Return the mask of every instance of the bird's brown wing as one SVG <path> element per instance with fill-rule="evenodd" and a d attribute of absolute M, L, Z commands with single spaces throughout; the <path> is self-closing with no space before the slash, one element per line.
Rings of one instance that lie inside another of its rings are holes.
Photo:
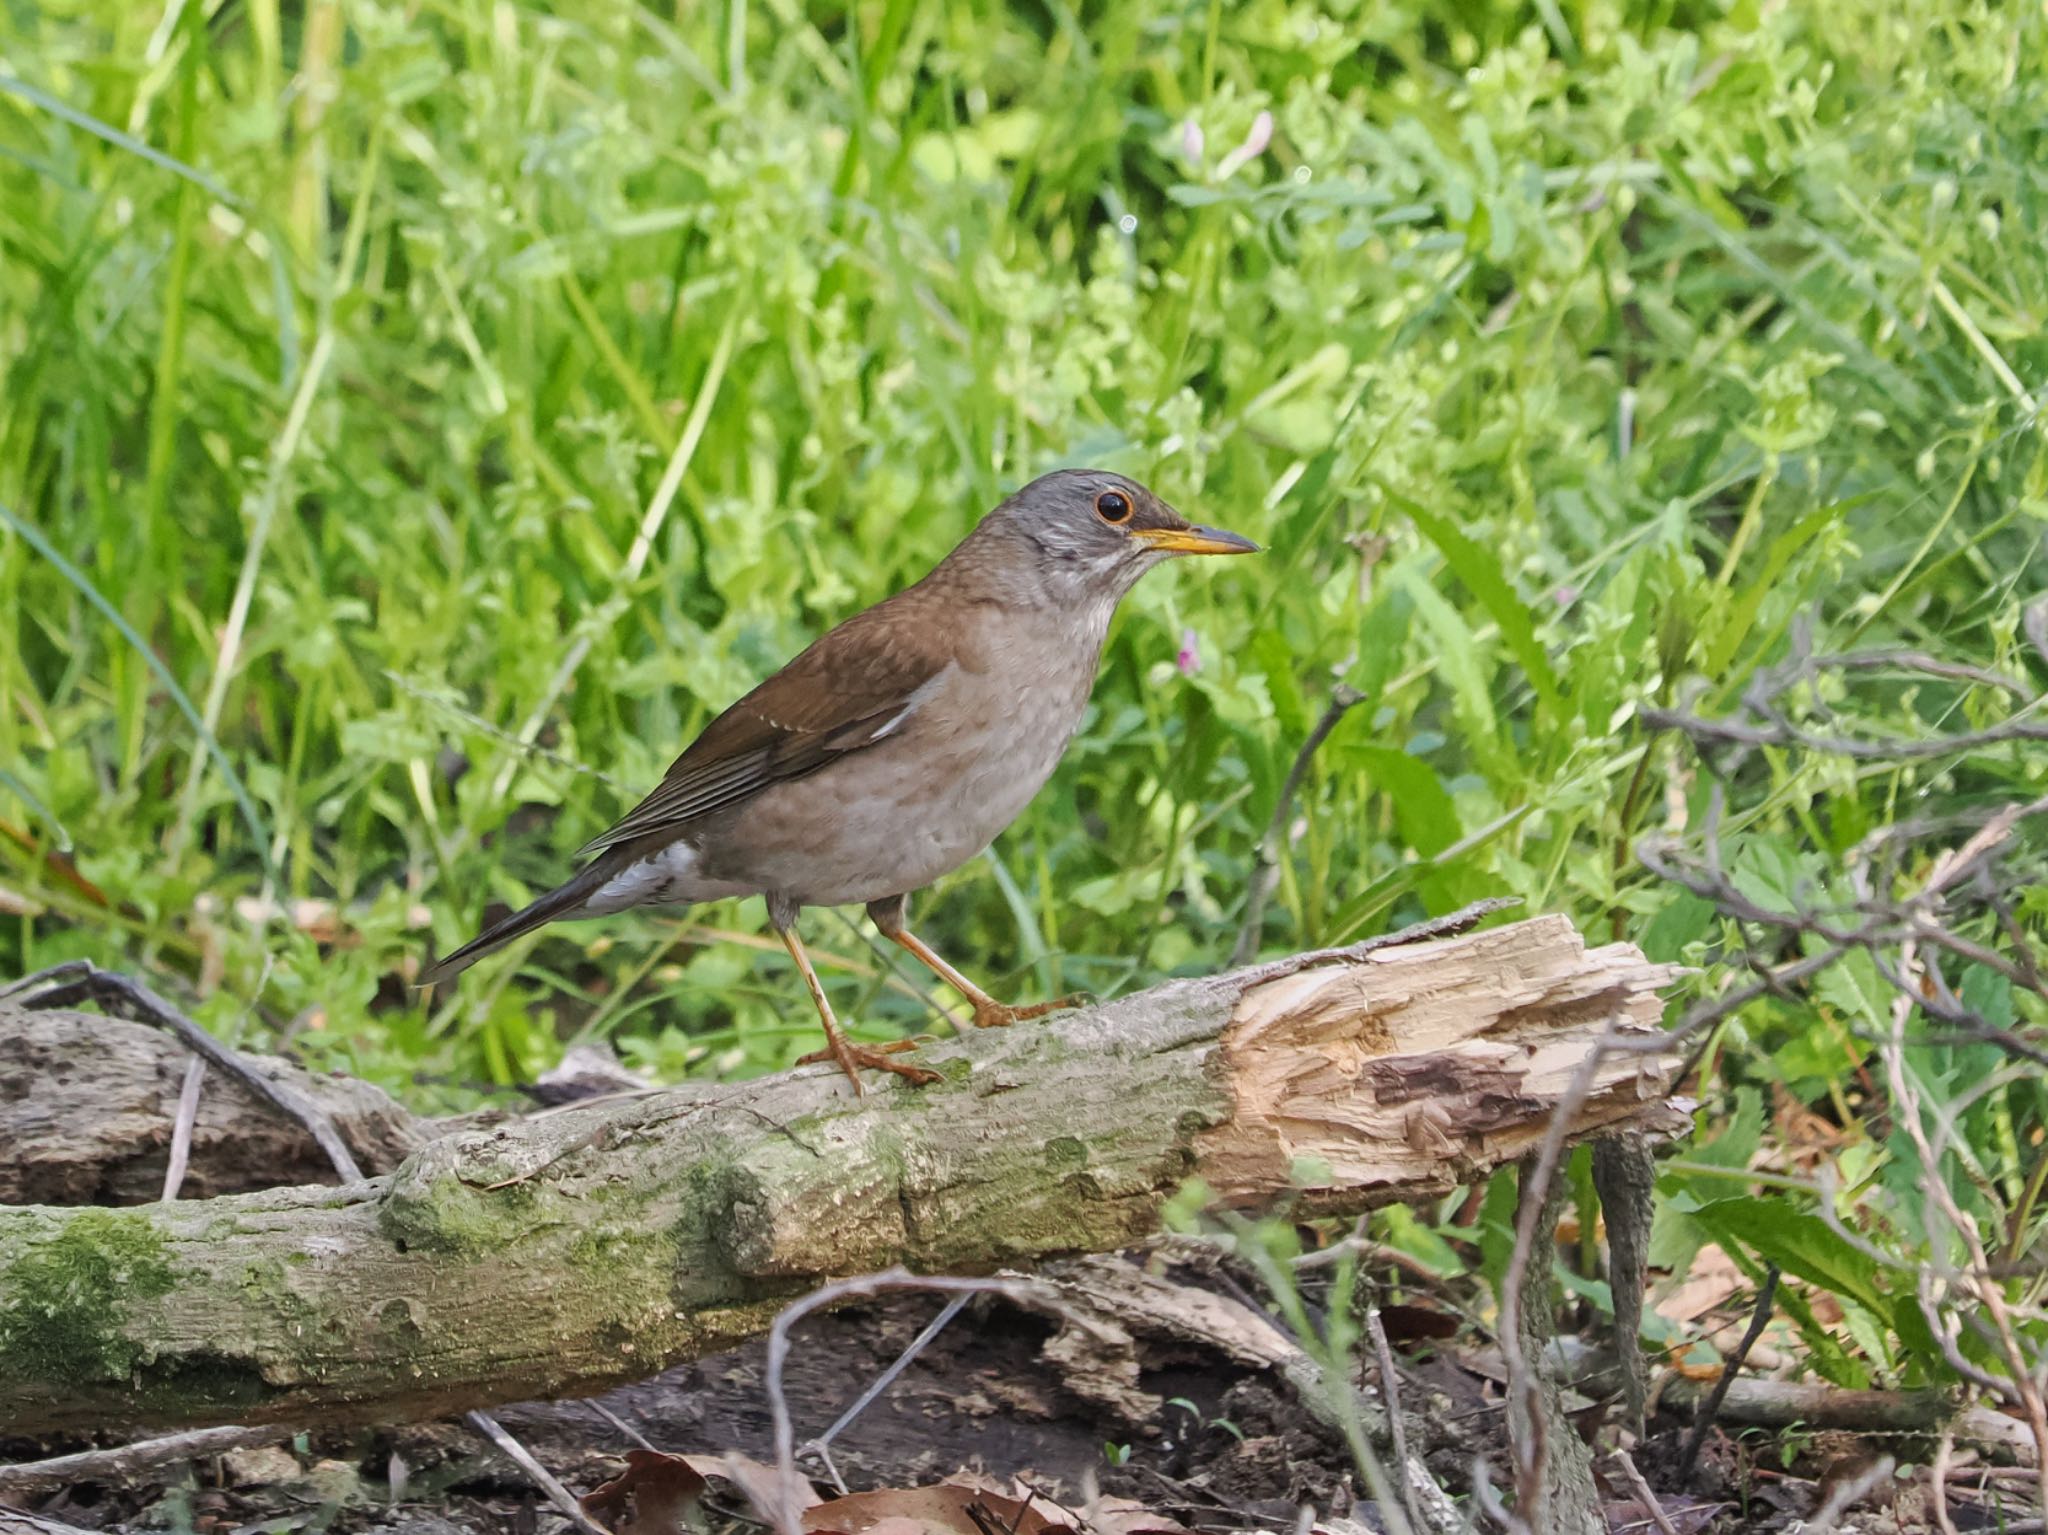
<path fill-rule="evenodd" d="M 627 816 L 580 851 L 584 857 L 639 839 L 680 832 L 693 820 L 739 802 L 772 785 L 804 776 L 893 734 L 916 712 L 920 691 L 955 659 L 947 626 L 909 621 L 890 604 L 861 613 L 832 631 L 716 718 L 671 766 L 661 783 Z"/>

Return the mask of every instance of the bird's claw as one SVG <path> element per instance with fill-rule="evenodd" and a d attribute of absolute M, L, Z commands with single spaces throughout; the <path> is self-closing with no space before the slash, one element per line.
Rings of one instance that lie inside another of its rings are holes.
<path fill-rule="evenodd" d="M 919 1041 L 912 1039 L 897 1040 L 871 1047 L 854 1044 L 835 1037 L 829 1041 L 827 1047 L 799 1058 L 796 1064 L 801 1065 L 832 1061 L 838 1064 L 851 1082 L 858 1097 L 864 1095 L 865 1089 L 858 1074 L 861 1068 L 877 1069 L 902 1077 L 913 1086 L 925 1086 L 942 1080 L 941 1073 L 924 1067 L 891 1059 L 895 1055 L 916 1049 Z"/>
<path fill-rule="evenodd" d="M 1013 1023 L 1028 1021 L 1087 1004 L 1093 999 L 1086 993 L 1074 993 L 1050 1001 L 1022 1006 L 1013 1006 L 986 999 L 976 1004 L 971 1018 L 975 1028 L 1005 1027 Z"/>

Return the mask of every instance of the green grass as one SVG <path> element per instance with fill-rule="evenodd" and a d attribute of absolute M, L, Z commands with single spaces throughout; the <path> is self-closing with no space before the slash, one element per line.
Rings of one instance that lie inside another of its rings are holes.
<path fill-rule="evenodd" d="M 1228 955 L 1278 786 L 1336 683 L 1365 694 L 1317 756 L 1261 941 L 1269 951 L 1329 942 L 1503 892 L 1669 958 L 1713 961 L 1724 928 L 1636 865 L 1635 838 L 1701 816 L 1706 784 L 1690 751 L 1636 716 L 1681 696 L 1723 710 L 1808 614 L 1823 649 L 1899 644 L 2028 675 L 2018 612 L 2041 581 L 2048 470 L 2039 411 L 2048 362 L 2048 23 L 2037 6 L 1748 3 L 972 6 L 953 0 L 822 6 L 228 1 L 173 9 L 77 0 L 0 11 L 0 418 L 0 975 L 79 955 L 172 978 L 211 1023 L 403 1086 L 422 1102 L 532 1076 L 572 1037 L 602 1035 L 666 1074 L 762 1071 L 815 1044 L 802 990 L 751 902 L 697 911 L 687 921 L 758 940 L 701 944 L 672 920 L 628 918 L 555 930 L 428 1009 L 402 983 L 419 958 L 554 880 L 708 717 L 828 625 L 920 574 L 1008 489 L 1057 462 L 1109 463 L 1269 547 L 1263 558 L 1155 576 L 1125 605 L 1083 737 L 1015 830 L 921 902 L 933 941 L 1004 993 L 1115 992 Z M 1817 874 L 1862 825 L 2042 791 L 2038 751 L 1901 767 L 1770 756 L 1732 789 L 1730 828 L 1751 861 Z M 1747 1014 L 1708 1091 L 1768 1084 L 1788 1040 L 1815 1055 L 1798 1091 L 1827 1102 L 1847 1067 L 1810 1046 L 1835 1015 L 1772 1001 Z M 868 937 L 821 913 L 810 927 L 843 1010 L 880 1035 L 931 1023 Z M 1875 681 L 1831 701 L 1870 729 L 1913 734 L 2004 708 L 1981 690 Z M 1271 146 L 1217 175 L 1265 111 Z"/>

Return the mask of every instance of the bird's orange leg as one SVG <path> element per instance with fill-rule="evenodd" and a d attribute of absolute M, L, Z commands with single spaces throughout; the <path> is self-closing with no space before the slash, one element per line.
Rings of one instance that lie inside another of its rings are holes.
<path fill-rule="evenodd" d="M 941 1081 L 941 1074 L 930 1069 L 890 1059 L 891 1055 L 915 1048 L 915 1041 L 901 1040 L 872 1048 L 854 1044 L 844 1038 L 820 981 L 793 926 L 777 928 L 778 933 L 803 976 L 820 1017 L 827 1040 L 827 1049 L 801 1057 L 798 1064 L 808 1064 L 830 1059 L 838 1064 L 852 1083 L 857 1097 L 865 1092 L 857 1071 L 863 1066 L 899 1075 L 915 1086 Z"/>
<path fill-rule="evenodd" d="M 1076 1006 L 1088 1000 L 1085 994 L 1077 993 L 1043 1003 L 1020 1006 L 1002 1004 L 973 983 L 907 928 L 905 897 L 896 897 L 870 903 L 867 910 L 882 934 L 906 950 L 970 1003 L 973 1010 L 972 1022 L 976 1028 L 999 1027 L 1036 1018 Z"/>

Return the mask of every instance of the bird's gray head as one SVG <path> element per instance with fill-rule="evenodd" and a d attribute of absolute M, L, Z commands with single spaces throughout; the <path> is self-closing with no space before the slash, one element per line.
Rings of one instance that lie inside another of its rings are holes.
<path fill-rule="evenodd" d="M 1109 471 L 1070 469 L 1048 473 L 1020 489 L 986 516 L 967 545 L 1003 544 L 1024 552 L 1031 573 L 1055 599 L 1116 602 L 1150 567 L 1180 554 L 1231 554 L 1255 552 L 1259 546 L 1234 533 L 1195 525 L 1137 481 Z"/>

